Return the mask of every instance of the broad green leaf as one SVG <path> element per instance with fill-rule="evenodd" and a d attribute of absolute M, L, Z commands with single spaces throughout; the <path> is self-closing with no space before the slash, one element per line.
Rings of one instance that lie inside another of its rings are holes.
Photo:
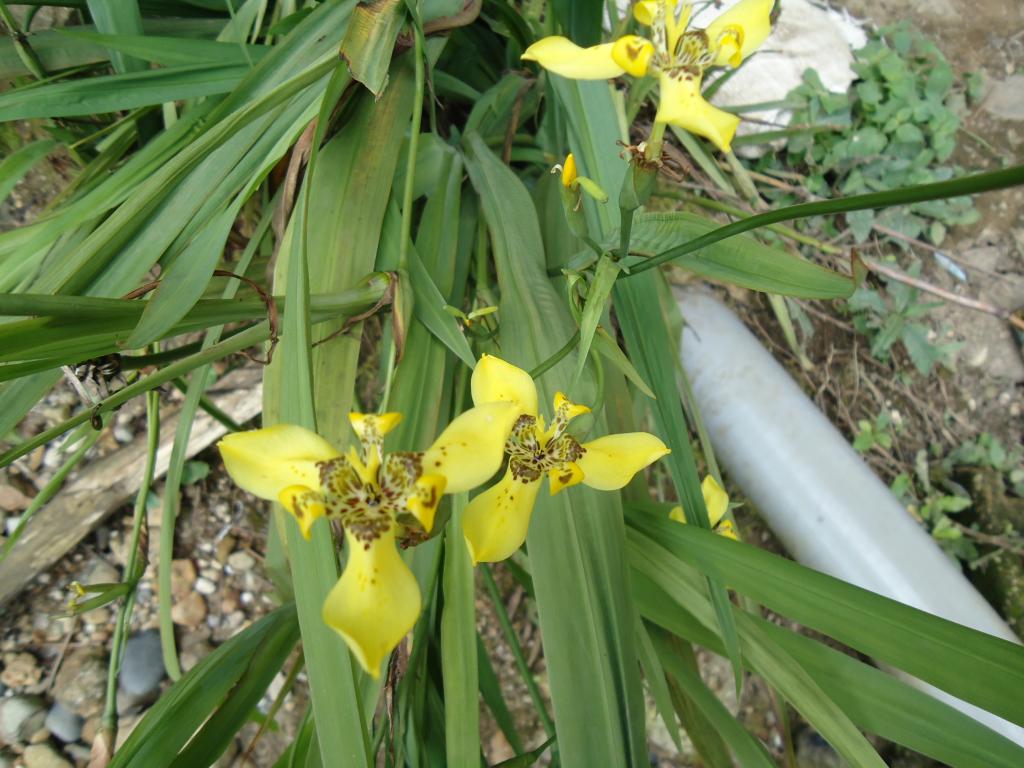
<path fill-rule="evenodd" d="M 225 243 L 242 204 L 240 200 L 208 223 L 167 271 L 152 296 L 147 302 L 138 324 L 126 343 L 129 348 L 141 348 L 162 337 L 181 320 L 202 296 L 223 253 Z"/>
<path fill-rule="evenodd" d="M 142 35 L 143 29 L 138 0 L 86 0 L 89 13 L 96 25 L 98 31 L 112 36 L 123 35 Z M 111 63 L 116 73 L 121 74 L 146 70 L 145 62 L 115 49 L 110 51 Z"/>
<path fill-rule="evenodd" d="M 817 265 L 789 252 L 763 244 L 749 236 L 740 236 L 717 242 L 699 251 L 679 257 L 673 263 L 677 266 L 710 279 L 761 291 L 807 298 L 837 298 L 851 295 L 855 286 L 852 278 Z M 637 214 L 634 220 L 630 252 L 653 255 L 667 250 L 675 244 L 692 240 L 718 228 L 718 223 L 695 214 L 679 211 Z"/>
<path fill-rule="evenodd" d="M 645 765 L 647 758 L 643 730 L 643 708 L 624 555 L 619 495 L 602 494 L 580 485 L 554 497 L 542 492 L 537 499 L 527 541 L 554 706 L 559 758 L 564 766 Z M 481 199 L 484 216 L 491 234 L 500 291 L 501 356 L 528 370 L 551 356 L 575 330 L 563 301 L 548 281 L 543 247 L 532 201 L 519 179 L 489 150 L 479 135 L 469 134 L 465 141 L 469 176 Z M 571 379 L 572 361 L 563 359 L 537 382 L 543 404 Z M 577 402 L 588 402 L 586 389 L 566 393 Z M 595 429 L 602 430 L 604 418 L 595 418 Z"/>
<path fill-rule="evenodd" d="M 388 81 L 388 70 L 396 40 L 405 16 L 403 0 L 379 0 L 372 3 L 361 3 L 356 6 L 341 46 L 340 54 L 348 66 L 353 79 L 367 87 L 375 96 L 380 96 Z"/>

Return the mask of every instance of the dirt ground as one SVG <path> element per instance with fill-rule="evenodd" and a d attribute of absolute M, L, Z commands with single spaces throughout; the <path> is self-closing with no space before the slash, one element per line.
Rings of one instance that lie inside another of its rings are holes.
<path fill-rule="evenodd" d="M 868 454 L 870 465 L 887 481 L 914 466 L 916 452 L 934 442 L 948 449 L 987 430 L 1009 446 L 1020 445 L 1024 431 L 1024 364 L 1019 343 L 1003 320 L 947 302 L 929 318 L 930 325 L 963 344 L 954 371 L 941 371 L 928 379 L 900 377 L 913 367 L 904 354 L 883 365 L 869 356 L 865 344 L 836 306 L 813 304 L 816 335 L 808 351 L 815 368 L 806 372 L 785 343 L 768 304 L 752 294 L 731 291 L 729 298 L 753 329 L 798 378 L 838 427 L 852 439 L 858 419 L 871 418 L 882 408 L 900 413 L 907 425 L 889 451 Z M 269 608 L 271 588 L 261 571 L 263 511 L 227 481 L 214 451 L 195 457 L 210 466 L 210 474 L 186 486 L 175 545 L 176 589 L 191 597 L 191 612 L 178 614 L 182 660 L 189 666 Z M 1024 118 L 1006 98 L 1024 71 L 1024 3 L 1007 0 L 847 0 L 839 5 L 877 25 L 907 19 L 936 42 L 959 73 L 983 71 L 989 98 L 964 118 L 956 162 L 968 170 L 1020 162 L 1024 151 Z M 80 652 L 109 642 L 111 613 L 103 607 L 76 620 L 56 618 L 64 609 L 71 580 L 85 581 L 123 562 L 132 508 L 122 507 L 55 567 L 39 574 L 17 600 L 0 607 L 0 693 L 41 695 L 48 706 L 59 694 L 59 667 Z M 945 291 L 1011 309 L 1024 305 L 1024 190 L 1009 190 L 979 197 L 980 222 L 954 231 L 942 250 L 966 270 L 967 283 L 956 281 L 926 250 L 918 253 L 925 266 L 922 278 Z M 486 592 L 481 587 L 477 602 L 480 629 L 525 740 L 531 745 L 544 741 L 543 731 Z M 765 687 L 755 679 L 737 702 L 726 663 L 702 651 L 703 675 L 733 711 L 779 756 L 784 748 L 778 711 Z M 281 731 L 263 734 L 250 755 L 243 755 L 256 732 L 251 725 L 221 765 L 269 766 L 294 732 L 306 698 L 301 674 L 293 693 L 286 698 Z M 544 693 L 544 659 L 532 606 L 504 568 L 495 572 L 513 626 Z M 11 470 L 0 471 L 0 512 L 9 519 L 19 514 L 53 470 L 45 452 Z M 0 206 L 0 228 L 22 225 L 64 181 L 62 168 L 49 168 L 16 190 L 14 202 Z M 650 707 L 652 763 L 667 766 L 695 765 L 690 754 L 679 755 Z M 120 412 L 115 429 L 100 444 L 99 453 L 114 451 L 131 441 L 140 429 L 141 408 L 133 405 Z M 132 630 L 138 633 L 156 626 L 154 568 L 152 561 L 142 582 Z M 805 728 L 795 734 L 802 767 L 839 765 L 833 753 Z M 513 756 L 508 745 L 484 711 L 484 749 L 490 764 Z M 49 740 L 67 759 L 83 766 L 87 760 L 88 728 L 95 714 L 83 715 L 83 736 L 67 744 Z M 56 390 L 40 408 L 36 418 L 55 421 L 77 403 L 67 390 Z M 778 551 L 778 544 L 754 516 L 741 517 L 746 539 Z M 144 706 L 125 704 L 123 724 L 128 732 Z M 929 764 L 892 753 L 892 765 L 921 766 Z M 286 682 L 281 674 L 263 703 L 265 709 Z M 14 753 L 0 750 L 0 768 L 11 764 Z M 149 531 L 154 540 L 159 534 L 158 506 Z M 1024 90 L 1017 84 L 1018 108 L 1024 108 Z M 166 393 L 167 404 L 180 400 L 178 393 Z M 102 695 L 101 674 L 91 695 Z"/>

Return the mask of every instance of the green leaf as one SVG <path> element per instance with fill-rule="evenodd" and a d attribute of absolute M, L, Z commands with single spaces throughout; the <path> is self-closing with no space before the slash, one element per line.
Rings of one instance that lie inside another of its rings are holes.
<path fill-rule="evenodd" d="M 354 10 L 341 46 L 340 55 L 347 64 L 352 78 L 366 87 L 376 96 L 380 96 L 387 83 L 389 66 L 396 40 L 405 16 L 402 0 L 377 0 L 371 3 L 359 3 Z"/>
<path fill-rule="evenodd" d="M 1024 165 L 1018 165 L 1010 168 L 967 176 L 947 181 L 905 187 L 850 197 L 846 197 L 779 208 L 749 217 L 718 228 L 693 240 L 669 249 L 631 268 L 634 275 L 694 252 L 727 238 L 771 224 L 807 217 L 867 209 L 873 209 L 979 193 L 1024 184 Z"/>
<path fill-rule="evenodd" d="M 579 379 L 585 367 L 594 336 L 620 270 L 619 264 L 608 254 L 600 258 L 594 272 L 594 277 L 588 288 L 586 302 L 580 320 L 580 336 L 575 379 Z"/>
<path fill-rule="evenodd" d="M 1024 712 L 1018 692 L 1024 688 L 1024 647 L 968 628 L 902 604 L 753 547 L 739 545 L 692 526 L 679 526 L 648 516 L 636 516 L 632 521 L 637 527 L 704 571 L 721 575 L 737 591 L 802 624 L 825 633 L 874 658 L 894 666 L 1017 724 L 1024 724 Z"/>
<path fill-rule="evenodd" d="M 249 66 L 202 64 L 172 67 L 68 81 L 32 87 L 25 87 L 0 94 L 0 121 L 24 120 L 33 118 L 81 116 L 113 112 L 168 102 L 224 93 L 236 87 L 249 70 Z"/>
<path fill-rule="evenodd" d="M 29 143 L 9 155 L 0 162 L 0 201 L 4 200 L 21 179 L 41 160 L 47 156 L 52 150 L 58 146 L 58 142 L 50 140 Z"/>
<path fill-rule="evenodd" d="M 751 237 L 736 237 L 716 242 L 701 250 L 674 260 L 677 266 L 711 279 L 761 291 L 807 298 L 837 298 L 851 295 L 855 286 L 851 278 L 807 261 L 797 255 L 763 244 Z M 677 243 L 692 241 L 718 229 L 718 224 L 695 214 L 680 212 L 641 213 L 635 217 L 630 251 L 635 252 L 661 253 Z"/>
<path fill-rule="evenodd" d="M 166 272 L 152 296 L 147 303 L 138 324 L 127 342 L 127 347 L 139 349 L 162 337 L 188 313 L 205 292 L 214 271 L 222 256 L 225 244 L 241 205 L 241 199 L 209 222 L 173 263 Z"/>
<path fill-rule="evenodd" d="M 212 715 L 217 722 L 232 718 L 232 711 L 239 700 L 232 692 L 241 684 L 249 698 L 270 670 L 270 678 L 276 673 L 295 640 L 297 626 L 293 606 L 287 605 L 277 609 L 230 639 L 207 656 L 160 697 L 116 753 L 110 768 L 160 768 L 171 765 L 202 724 Z M 201 732 L 204 745 L 211 735 L 204 726 Z M 219 739 L 233 736 L 234 730 L 226 732 L 222 729 Z"/>
<path fill-rule="evenodd" d="M 472 766 L 478 764 L 481 748 L 480 742 L 477 667 L 476 655 L 477 645 L 473 564 L 462 531 L 462 514 L 468 500 L 466 494 L 458 494 L 453 500 L 453 512 L 446 531 L 443 586 L 444 604 L 441 619 L 441 654 L 445 709 L 445 737 L 447 766 Z"/>
<path fill-rule="evenodd" d="M 257 45 L 242 46 L 232 43 L 188 38 L 133 35 L 109 35 L 76 28 L 64 28 L 56 30 L 59 34 L 78 40 L 86 41 L 163 66 L 214 65 L 243 65 L 250 66 L 270 51 L 270 47 Z"/>
<path fill-rule="evenodd" d="M 600 765 L 645 766 L 648 760 L 643 734 L 642 693 L 633 634 L 633 611 L 628 592 L 619 501 L 617 494 L 602 494 L 582 486 L 556 496 L 540 493 L 533 513 L 527 543 L 548 668 L 560 762 L 569 768 Z M 501 356 L 527 370 L 550 357 L 574 330 L 568 309 L 547 278 L 544 252 L 534 206 L 520 179 L 491 152 L 477 133 L 465 137 L 467 171 L 481 199 L 484 216 L 491 235 L 500 292 Z M 541 399 L 548 401 L 572 374 L 572 361 L 563 360 L 537 381 Z M 567 392 L 575 402 L 586 402 L 592 383 L 584 381 L 586 388 Z M 604 417 L 598 415 L 595 426 L 600 430 Z"/>

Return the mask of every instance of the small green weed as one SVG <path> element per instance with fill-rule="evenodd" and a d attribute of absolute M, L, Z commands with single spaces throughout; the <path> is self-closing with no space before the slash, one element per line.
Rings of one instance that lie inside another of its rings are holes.
<path fill-rule="evenodd" d="M 955 353 L 962 345 L 958 342 L 940 342 L 938 334 L 920 320 L 942 302 L 920 302 L 920 290 L 906 284 L 882 278 L 886 286 L 883 291 L 864 284 L 848 300 L 847 307 L 851 311 L 854 327 L 869 338 L 871 355 L 884 362 L 890 358 L 892 349 L 897 342 L 902 343 L 917 370 L 923 375 L 929 375 L 937 364 L 952 369 Z M 920 263 L 915 263 L 906 271 L 913 276 L 920 274 Z"/>

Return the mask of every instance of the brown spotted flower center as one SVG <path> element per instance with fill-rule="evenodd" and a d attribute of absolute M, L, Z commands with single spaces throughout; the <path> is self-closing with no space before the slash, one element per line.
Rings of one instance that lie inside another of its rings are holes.
<path fill-rule="evenodd" d="M 506 445 L 506 451 L 509 456 L 509 468 L 514 478 L 525 483 L 537 481 L 550 470 L 560 468 L 579 459 L 585 453 L 585 449 L 571 435 L 564 433 L 569 419 L 564 408 L 560 408 L 550 430 L 544 433 L 536 417 L 524 414 L 516 421 Z"/>

